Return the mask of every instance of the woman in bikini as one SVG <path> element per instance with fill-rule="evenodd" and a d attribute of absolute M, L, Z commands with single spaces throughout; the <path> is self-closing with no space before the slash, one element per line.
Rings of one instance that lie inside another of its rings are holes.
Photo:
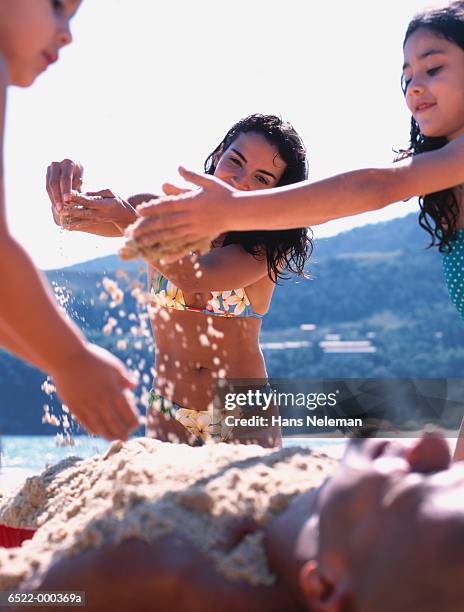
<path fill-rule="evenodd" d="M 147 435 L 164 440 L 177 440 L 201 444 L 213 437 L 224 441 L 235 437 L 269 446 L 280 445 L 279 427 L 266 427 L 259 431 L 242 430 L 239 435 L 220 422 L 219 414 L 213 414 L 212 405 L 218 379 L 253 381 L 252 390 L 260 389 L 267 384 L 267 373 L 259 342 L 261 322 L 269 307 L 276 282 L 289 271 L 302 275 L 313 246 L 304 227 L 290 230 L 266 232 L 261 231 L 224 233 L 212 242 L 209 252 L 202 256 L 188 256 L 177 262 L 169 264 L 149 258 L 149 288 L 152 300 L 152 323 L 156 345 L 156 374 L 147 417 Z M 293 127 L 275 116 L 257 114 L 243 119 L 233 126 L 205 162 L 205 172 L 220 178 L 234 188 L 245 191 L 260 190 L 296 183 L 307 178 L 307 164 L 305 147 Z M 48 170 L 47 183 L 55 220 L 69 229 L 89 232 L 105 236 L 119 236 L 137 217 L 136 205 L 154 196 L 142 194 L 124 201 L 109 190 L 81 193 L 82 167 L 69 160 L 52 163 Z M 183 191 L 169 184 L 164 186 L 165 193 L 177 194 Z"/>

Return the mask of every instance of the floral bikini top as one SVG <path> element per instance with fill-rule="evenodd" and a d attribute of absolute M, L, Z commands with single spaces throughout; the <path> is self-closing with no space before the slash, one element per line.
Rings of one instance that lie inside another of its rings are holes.
<path fill-rule="evenodd" d="M 178 288 L 159 272 L 154 271 L 151 283 L 150 294 L 152 303 L 156 304 L 163 307 L 179 310 L 195 311 L 214 316 L 231 317 L 250 317 L 261 318 L 265 315 L 254 312 L 244 288 L 235 289 L 226 291 L 211 291 L 205 308 L 197 308 L 186 304 L 182 290 Z"/>

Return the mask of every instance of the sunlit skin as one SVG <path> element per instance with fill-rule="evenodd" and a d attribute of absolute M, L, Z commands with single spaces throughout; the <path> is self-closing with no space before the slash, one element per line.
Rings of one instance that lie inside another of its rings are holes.
<path fill-rule="evenodd" d="M 403 84 L 405 91 L 405 99 L 408 107 L 424 135 L 430 137 L 444 137 L 451 141 L 464 135 L 464 51 L 455 44 L 427 29 L 420 28 L 409 37 L 404 47 Z M 461 203 L 457 228 L 464 228 L 464 211 Z M 462 185 L 455 190 L 459 202 L 462 203 Z"/>
<path fill-rule="evenodd" d="M 78 0 L 0 0 L 0 276 L 2 287 L 2 298 L 0 302 L 0 346 L 35 365 L 52 376 L 60 399 L 67 405 L 78 422 L 91 433 L 110 439 L 125 439 L 139 424 L 134 399 L 127 391 L 137 386 L 120 361 L 100 347 L 87 343 L 80 330 L 63 316 L 44 278 L 34 265 L 28 254 L 10 233 L 6 218 L 2 159 L 7 87 L 11 85 L 27 87 L 52 64 L 58 60 L 60 50 L 71 42 L 70 22 L 80 5 Z M 32 204 L 25 202 L 25 215 L 27 218 L 27 206 Z"/>
<path fill-rule="evenodd" d="M 185 311 L 168 310 L 155 316 L 153 323 L 156 346 L 156 386 L 164 396 L 168 396 L 174 380 L 173 399 L 182 405 L 200 410 L 207 410 L 212 400 L 215 378 L 221 369 L 228 379 L 257 379 L 266 381 L 267 375 L 264 359 L 259 344 L 261 320 L 254 318 L 224 319 L 220 317 L 207 317 L 203 314 Z M 240 190 L 264 189 L 277 185 L 286 165 L 278 156 L 278 151 L 259 134 L 245 133 L 240 135 L 221 156 L 214 175 Z M 247 253 L 251 265 L 255 267 L 258 279 L 245 285 L 246 292 L 255 311 L 265 314 L 269 308 L 275 284 L 268 278 L 266 262 L 257 262 Z M 208 291 L 183 292 L 187 305 L 204 308 L 208 298 Z M 158 435 L 156 430 L 163 429 L 163 434 L 171 431 L 171 423 L 160 416 L 156 419 L 155 430 L 151 430 L 151 422 L 148 432 L 152 435 Z M 235 251 L 243 249 L 235 244 L 224 248 Z M 222 235 L 214 242 L 215 248 L 219 248 L 223 239 Z M 208 329 L 211 325 L 218 334 L 208 335 Z M 209 341 L 209 346 L 202 345 L 200 339 L 206 337 Z M 163 270 L 170 279 L 168 265 Z M 210 289 L 217 290 L 225 287 L 219 285 Z M 164 320 L 166 311 L 169 315 L 169 321 Z"/>
<path fill-rule="evenodd" d="M 427 29 L 420 28 L 407 39 L 404 50 L 403 80 L 407 105 L 424 135 L 432 137 L 443 136 L 452 141 L 464 134 L 464 51 L 455 44 Z M 464 227 L 463 193 L 462 184 L 454 190 L 461 208 L 457 224 L 458 229 Z M 464 420 L 455 450 L 455 460 L 464 460 Z"/>
<path fill-rule="evenodd" d="M 382 208 L 393 203 L 454 187 L 460 207 L 456 228 L 464 228 L 464 208 L 462 204 L 462 186 L 464 182 L 464 52 L 461 47 L 425 28 L 420 28 L 408 38 L 404 48 L 403 84 L 407 85 L 405 95 L 407 105 L 425 135 L 445 137 L 449 142 L 442 148 L 415 156 L 386 168 L 367 168 L 344 173 L 316 182 L 305 182 L 266 191 L 243 193 L 216 179 L 181 168 L 179 172 L 183 178 L 199 188 L 189 194 L 171 195 L 152 204 L 146 204 L 139 209 L 140 219 L 134 232 L 137 240 L 146 247 L 156 244 L 159 252 L 172 262 L 181 257 L 196 244 L 199 249 L 207 239 L 228 231 L 246 231 L 258 228 L 270 230 L 312 226 L 353 215 Z M 464 421 L 455 454 L 456 459 L 464 459 Z"/>
<path fill-rule="evenodd" d="M 190 311 L 156 308 L 152 321 L 156 347 L 156 371 L 155 390 L 184 407 L 201 411 L 207 411 L 213 399 L 214 384 L 219 376 L 234 379 L 255 379 L 265 384 L 267 376 L 264 360 L 259 344 L 260 320 L 255 318 L 223 318 Z M 173 265 L 151 262 L 182 291 L 187 305 L 202 309 L 206 306 L 210 291 L 244 287 L 255 312 L 263 314 L 268 311 L 275 285 L 269 278 L 265 259 L 257 260 L 239 245 L 230 245 L 220 249 L 225 235 L 217 237 L 210 252 L 198 261 L 196 268 L 189 257 Z M 67 229 L 93 232 L 100 235 L 120 235 L 126 226 L 136 218 L 135 210 L 130 210 L 111 191 L 91 192 L 98 195 L 94 201 L 86 195 L 75 194 L 69 199 L 64 195 L 81 189 L 83 168 L 69 159 L 49 166 L 47 183 L 55 220 L 58 224 L 65 218 Z M 237 190 L 244 191 L 269 189 L 277 185 L 286 167 L 276 148 L 258 133 L 249 132 L 240 134 L 226 151 L 221 151 L 217 160 L 215 175 Z M 147 435 L 166 440 L 190 441 L 189 434 L 182 425 L 155 412 L 149 412 L 147 424 Z M 274 428 L 248 438 L 267 446 L 280 445 L 280 434 Z M 129 198 L 127 203 L 134 207 L 151 196 L 146 194 Z M 163 187 L 167 193 L 179 193 L 181 189 L 168 184 Z M 153 269 L 149 266 L 148 282 L 150 287 Z M 240 434 L 242 441 L 248 441 L 243 430 Z M 87 210 L 78 210 L 76 205 L 84 205 Z"/>
<path fill-rule="evenodd" d="M 404 48 L 403 82 L 405 90 L 405 98 L 408 108 L 418 124 L 423 134 L 430 137 L 445 137 L 450 141 L 464 134 L 464 51 L 455 44 L 427 29 L 420 28 L 408 38 Z"/>
<path fill-rule="evenodd" d="M 440 434 L 431 432 L 407 447 L 399 443 L 386 443 L 379 440 L 359 441 L 349 449 L 340 469 L 321 491 L 317 504 L 320 516 L 318 550 L 316 557 L 303 568 L 300 582 L 310 610 L 342 612 L 348 603 L 363 612 L 376 609 L 391 610 L 400 608 L 395 606 L 395 588 L 391 593 L 391 603 L 374 601 L 379 592 L 388 600 L 387 592 L 379 588 L 388 576 L 395 575 L 397 592 L 410 589 L 409 577 L 414 575 L 423 580 L 422 588 L 416 584 L 414 588 L 427 589 L 427 569 L 443 580 L 441 588 L 446 589 L 446 576 L 449 567 L 461 568 L 461 579 L 448 585 L 451 593 L 463 598 L 462 579 L 464 568 L 461 542 L 464 535 L 464 463 L 452 464 L 448 444 Z M 369 581 L 364 580 L 369 573 Z"/>
<path fill-rule="evenodd" d="M 277 579 L 271 588 L 253 588 L 243 583 L 229 583 L 217 574 L 210 561 L 189 543 L 173 533 L 152 542 L 128 540 L 116 546 L 104 545 L 61 562 L 51 569 L 38 589 L 85 589 L 89 610 L 99 610 L 98 606 L 119 606 L 122 611 L 129 600 L 139 610 L 149 609 L 154 600 L 166 609 L 171 605 L 183 612 L 190 612 L 220 608 L 225 611 L 241 609 L 249 610 L 301 612 L 305 610 L 324 612 L 344 612 L 354 609 L 363 611 L 406 609 L 395 606 L 397 591 L 420 588 L 420 573 L 413 587 L 406 579 L 386 593 L 361 588 L 395 572 L 415 571 L 417 558 L 424 571 L 429 566 L 439 578 L 445 578 L 454 559 L 462 558 L 464 465 L 452 465 L 448 444 L 441 434 L 431 431 L 407 446 L 400 441 L 364 440 L 353 441 L 334 476 L 318 490 L 301 495 L 264 529 L 264 541 L 269 565 Z M 235 541 L 258 528 L 244 518 L 224 533 L 227 542 Z M 464 583 L 462 579 L 448 586 L 457 594 Z M 115 571 L 121 580 L 114 581 Z"/>

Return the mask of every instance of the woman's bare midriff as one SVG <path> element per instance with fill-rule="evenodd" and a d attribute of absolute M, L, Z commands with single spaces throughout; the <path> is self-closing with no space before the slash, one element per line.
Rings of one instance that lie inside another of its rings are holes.
<path fill-rule="evenodd" d="M 230 379 L 256 379 L 265 381 L 267 375 L 263 356 L 259 345 L 260 319 L 252 317 L 243 317 L 239 318 L 210 316 L 198 312 L 161 309 L 156 315 L 152 322 L 156 346 L 156 378 L 153 384 L 156 392 L 187 408 L 203 411 L 207 410 L 213 398 L 214 385 L 218 377 Z"/>

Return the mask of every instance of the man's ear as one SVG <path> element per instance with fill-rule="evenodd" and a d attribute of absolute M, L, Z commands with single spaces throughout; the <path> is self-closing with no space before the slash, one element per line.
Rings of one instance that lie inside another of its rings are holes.
<path fill-rule="evenodd" d="M 304 565 L 300 571 L 300 585 L 308 610 L 312 612 L 348 612 L 351 608 L 348 602 L 351 600 L 345 581 L 337 584 L 322 574 L 316 561 L 312 560 Z"/>

